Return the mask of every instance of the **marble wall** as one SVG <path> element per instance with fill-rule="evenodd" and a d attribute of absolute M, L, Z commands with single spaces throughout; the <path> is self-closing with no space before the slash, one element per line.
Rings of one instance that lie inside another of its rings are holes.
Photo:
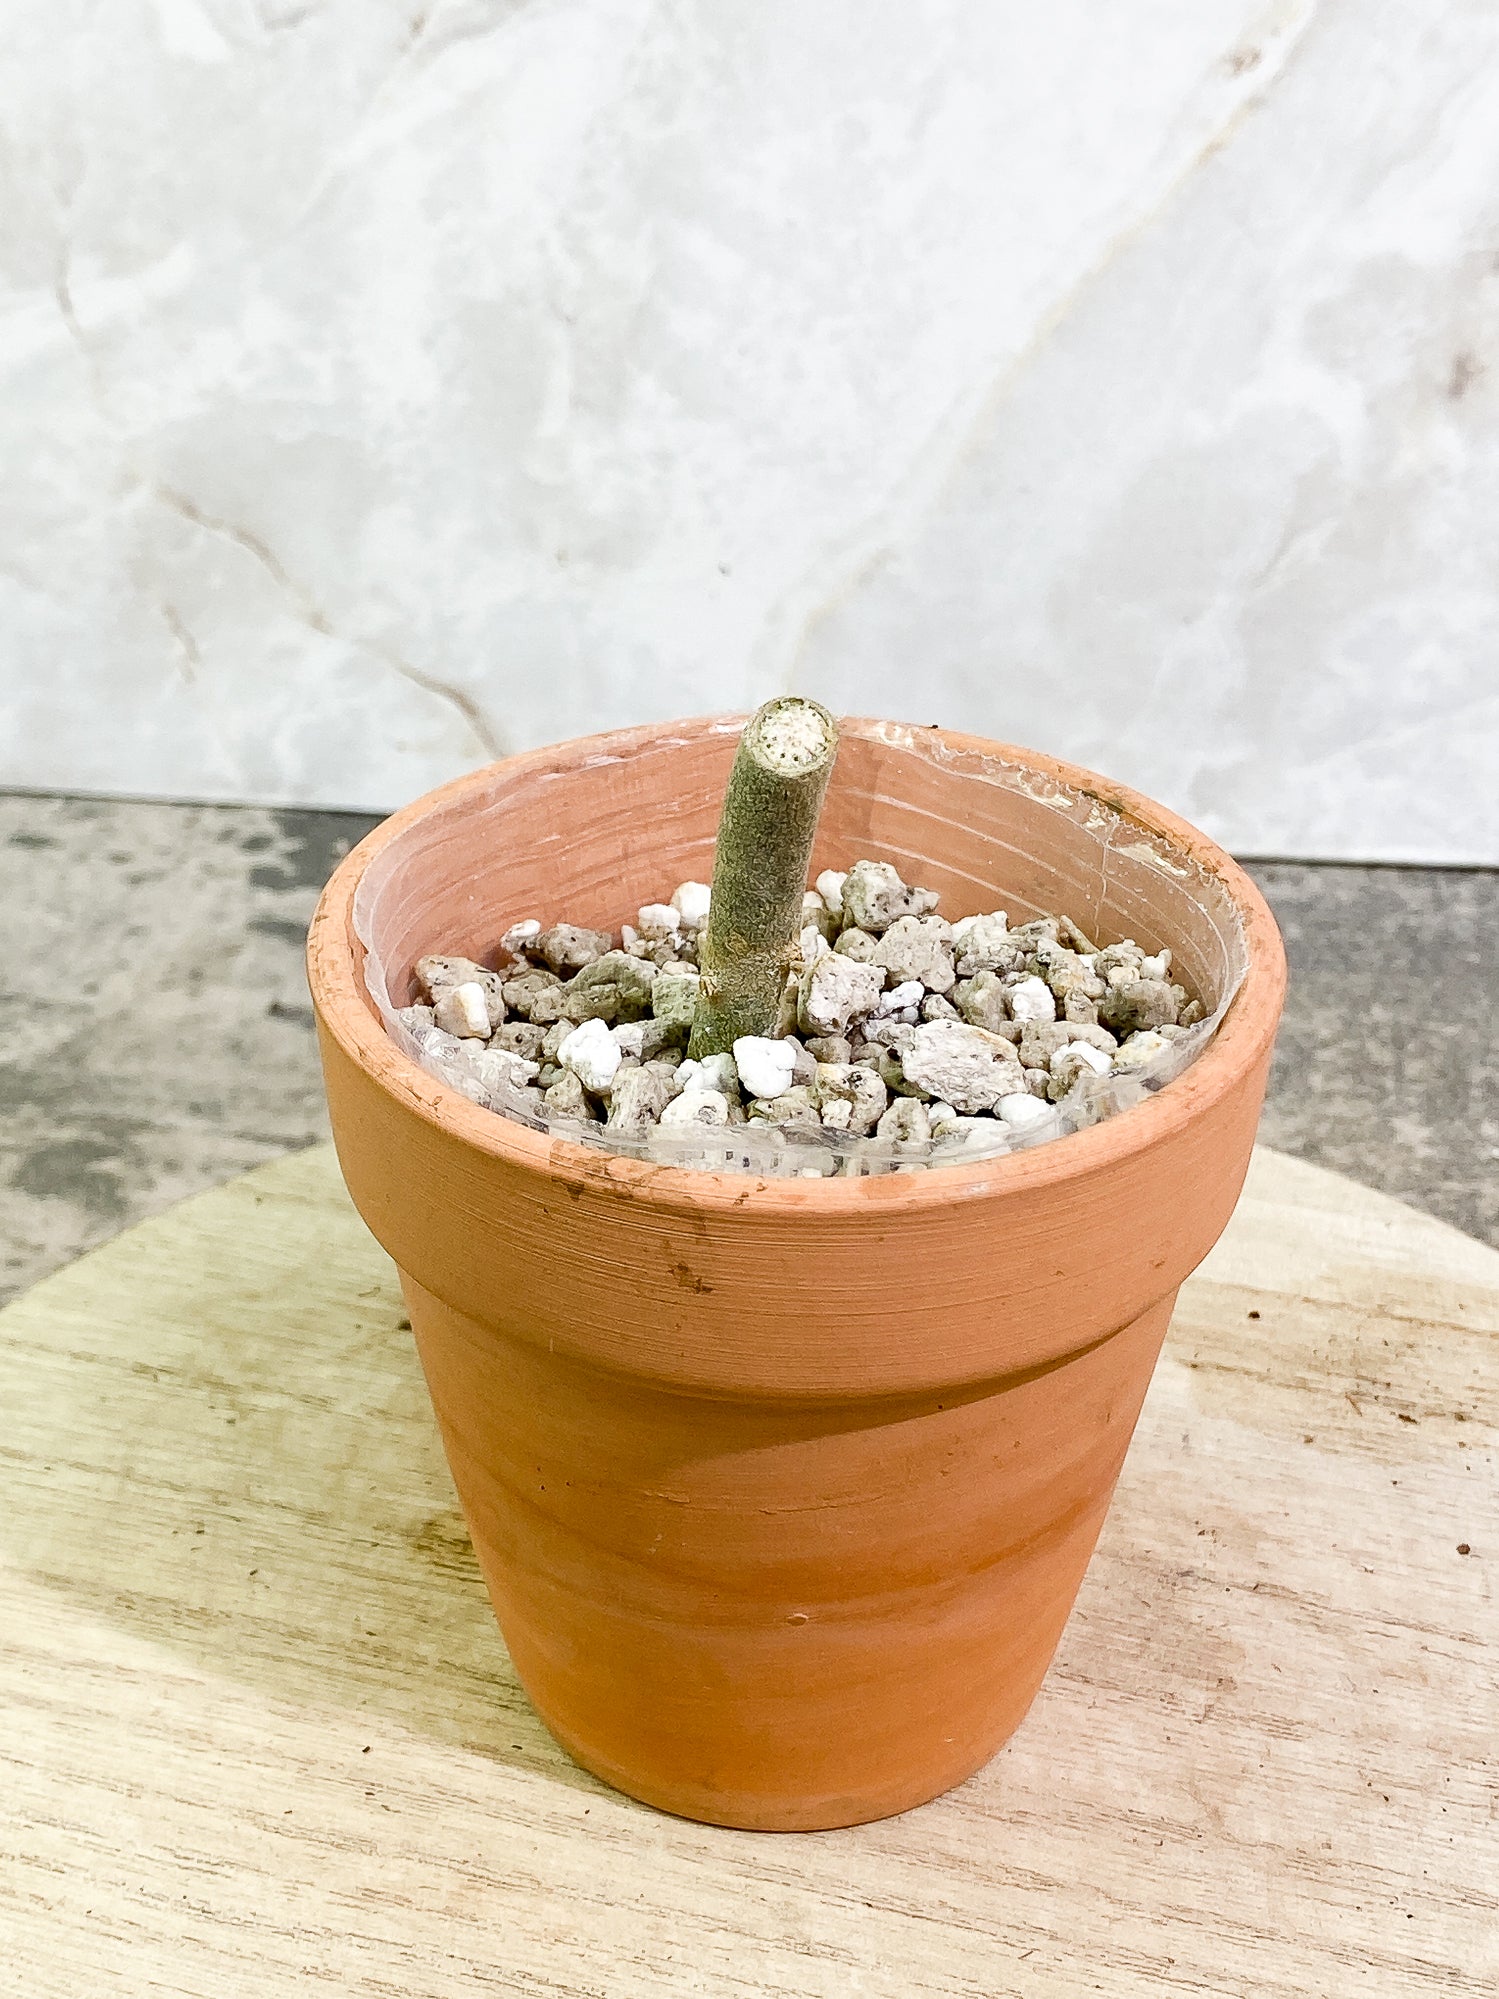
<path fill-rule="evenodd" d="M 1491 0 L 820 0 L 113 0 L 59 0 L 0 22 L 0 440 L 0 783 L 386 808 L 482 757 L 603 726 L 744 704 L 793 686 L 849 709 L 952 724 L 1047 746 L 1146 787 L 1246 853 L 1499 862 L 1499 12 Z"/>

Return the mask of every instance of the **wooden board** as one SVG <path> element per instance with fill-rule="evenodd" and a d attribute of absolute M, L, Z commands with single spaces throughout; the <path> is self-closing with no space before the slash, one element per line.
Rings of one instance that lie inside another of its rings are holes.
<path fill-rule="evenodd" d="M 1499 1978 L 1499 1604 L 1499 1254 L 1322 1171 L 1262 1152 L 1230 1234 L 1186 1291 L 1101 1546 L 1046 1689 L 1015 1742 L 963 1790 L 898 1820 L 841 1833 L 766 1836 L 713 1830 L 663 1817 L 613 1794 L 571 1765 L 532 1715 L 508 1668 L 451 1494 L 390 1268 L 349 1209 L 326 1149 L 285 1159 L 138 1228 L 52 1278 L 0 1316 L 0 1991 L 41 1999 L 147 1994 L 232 1999 L 324 1992 L 436 1999 L 492 1993 L 1002 1999 L 1002 1995 L 1402 1995 L 1488 1992 Z"/>

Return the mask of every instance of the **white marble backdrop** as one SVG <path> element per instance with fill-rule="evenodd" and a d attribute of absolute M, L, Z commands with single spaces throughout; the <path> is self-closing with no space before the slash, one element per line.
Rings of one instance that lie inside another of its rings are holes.
<path fill-rule="evenodd" d="M 852 710 L 943 722 L 1045 746 L 1142 785 L 1247 853 L 1499 862 L 1499 6 L 1477 0 L 495 0 L 56 0 L 0 19 L 0 445 L 0 783 L 386 808 L 487 755 L 609 725 L 741 705 L 793 686 Z"/>

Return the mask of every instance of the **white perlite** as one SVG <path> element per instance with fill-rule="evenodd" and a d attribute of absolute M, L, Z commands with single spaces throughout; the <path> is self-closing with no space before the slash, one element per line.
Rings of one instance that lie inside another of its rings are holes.
<path fill-rule="evenodd" d="M 704 1090 L 717 1093 L 727 1093 L 737 1089 L 738 1077 L 734 1056 L 729 1051 L 697 1059 L 686 1059 L 678 1066 L 677 1075 L 685 1090 Z"/>
<path fill-rule="evenodd" d="M 639 934 L 649 940 L 658 941 L 676 937 L 683 925 L 682 914 L 675 905 L 655 903 L 641 906 L 637 913 L 637 925 Z"/>
<path fill-rule="evenodd" d="M 1031 976 L 1022 979 L 1009 993 L 1009 1008 L 1011 1019 L 1023 1022 L 1053 1022 L 1056 1017 L 1056 1000 L 1049 986 L 1041 977 Z"/>
<path fill-rule="evenodd" d="M 1027 1091 L 1001 1097 L 996 1107 L 998 1116 L 1007 1126 L 1023 1131 L 1047 1123 L 1054 1115 L 1047 1104 Z"/>
<path fill-rule="evenodd" d="M 881 995 L 874 1010 L 875 1017 L 898 1016 L 908 1010 L 919 1007 L 926 995 L 926 989 L 918 978 L 891 987 Z"/>
<path fill-rule="evenodd" d="M 679 916 L 681 929 L 695 933 L 701 931 L 707 923 L 712 890 L 708 884 L 690 881 L 680 885 L 674 892 L 671 901 Z"/>
<path fill-rule="evenodd" d="M 723 1092 L 713 1089 L 688 1088 L 668 1104 L 661 1114 L 660 1123 L 665 1127 L 720 1126 L 729 1123 L 730 1110 L 729 1099 Z"/>
<path fill-rule="evenodd" d="M 888 1105 L 888 1088 L 879 1072 L 861 1064 L 818 1064 L 814 1081 L 814 1092 L 824 1126 L 864 1134 L 874 1128 Z"/>
<path fill-rule="evenodd" d="M 1140 1067 L 1162 1052 L 1169 1043 L 1167 1037 L 1158 1030 L 1141 1030 L 1131 1036 L 1114 1057 L 1112 1065 L 1117 1071 Z"/>
<path fill-rule="evenodd" d="M 1113 1066 L 1110 1055 L 1084 1041 L 1073 1041 L 1053 1053 L 1049 1062 L 1049 1074 L 1062 1085 L 1064 1091 L 1085 1072 L 1094 1075 L 1107 1075 Z"/>
<path fill-rule="evenodd" d="M 961 979 L 982 971 L 994 971 L 1008 964 L 1017 953 L 1009 938 L 1007 915 L 1003 910 L 959 920 L 953 927 L 953 941 L 956 958 L 956 972 Z"/>
<path fill-rule="evenodd" d="M 846 879 L 846 873 L 832 870 L 825 870 L 817 876 L 814 886 L 829 913 L 837 918 L 843 915 L 843 889 Z"/>
<path fill-rule="evenodd" d="M 826 869 L 804 899 L 802 928 L 789 965 L 785 1022 L 795 1031 L 739 1038 L 732 1052 L 686 1060 L 699 989 L 698 947 L 710 900 L 707 884 L 685 881 L 668 898 L 644 901 L 618 933 L 529 917 L 504 931 L 492 965 L 458 954 L 423 956 L 414 968 L 427 1002 L 394 1010 L 393 1030 L 420 1046 L 425 1065 L 481 1105 L 643 1156 L 719 1170 L 854 1172 L 978 1160 L 1051 1139 L 1134 1102 L 1168 1073 L 1174 1043 L 1208 1015 L 1205 1003 L 1172 979 L 1172 954 L 1127 940 L 1097 947 L 1065 916 L 1034 916 L 1012 929 L 1002 909 L 946 922 L 931 891 L 905 884 L 890 863 L 859 860 L 845 874 Z"/>
<path fill-rule="evenodd" d="M 620 1068 L 616 1073 L 611 1091 L 608 1124 L 613 1128 L 625 1131 L 642 1132 L 658 1122 L 675 1096 L 673 1073 L 662 1065 L 648 1064 Z"/>
<path fill-rule="evenodd" d="M 510 926 L 502 936 L 500 942 L 500 953 L 504 958 L 519 958 L 540 935 L 543 927 L 538 918 L 524 920 Z"/>
<path fill-rule="evenodd" d="M 474 980 L 439 991 L 434 1004 L 434 1016 L 437 1027 L 456 1036 L 487 1039 L 491 1031 L 490 1015 L 483 986 Z"/>
<path fill-rule="evenodd" d="M 898 917 L 880 938 L 871 961 L 885 969 L 892 984 L 917 986 L 917 1000 L 927 990 L 945 994 L 956 980 L 951 931 L 945 921 L 936 915 Z"/>
<path fill-rule="evenodd" d="M 813 1035 L 841 1034 L 855 1015 L 870 1012 L 879 1003 L 886 973 L 877 965 L 861 963 L 838 952 L 831 951 L 817 957 L 803 974 L 798 995 L 798 1020 L 805 1031 Z"/>
<path fill-rule="evenodd" d="M 562 1039 L 556 1051 L 558 1062 L 573 1073 L 587 1090 L 596 1094 L 607 1091 L 619 1069 L 624 1054 L 606 1023 L 600 1017 L 584 1021 Z"/>
<path fill-rule="evenodd" d="M 755 1036 L 737 1038 L 733 1045 L 733 1057 L 739 1081 L 747 1095 L 753 1098 L 772 1100 L 778 1098 L 792 1086 L 797 1065 L 796 1052 L 788 1040 Z"/>
<path fill-rule="evenodd" d="M 936 908 L 937 898 L 933 892 L 908 886 L 901 879 L 896 869 L 889 863 L 859 860 L 848 872 L 842 885 L 842 912 L 849 925 L 871 932 L 882 932 L 903 916 L 924 914 Z"/>
<path fill-rule="evenodd" d="M 1021 1066 L 1014 1045 L 998 1036 L 961 1022 L 940 1020 L 917 1027 L 910 1044 L 898 1057 L 904 1079 L 963 1114 L 992 1110 L 1004 1096 L 1023 1086 Z"/>

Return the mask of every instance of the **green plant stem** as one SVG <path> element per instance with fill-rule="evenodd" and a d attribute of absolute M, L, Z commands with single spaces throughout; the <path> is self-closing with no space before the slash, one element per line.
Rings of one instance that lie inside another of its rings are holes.
<path fill-rule="evenodd" d="M 798 938 L 812 846 L 838 743 L 837 722 L 820 704 L 797 697 L 779 697 L 763 705 L 744 728 L 730 775 L 718 832 L 709 918 L 699 949 L 701 984 L 688 1054 L 695 1058 L 730 1050 L 736 1037 L 774 1033 L 787 973 Z"/>

